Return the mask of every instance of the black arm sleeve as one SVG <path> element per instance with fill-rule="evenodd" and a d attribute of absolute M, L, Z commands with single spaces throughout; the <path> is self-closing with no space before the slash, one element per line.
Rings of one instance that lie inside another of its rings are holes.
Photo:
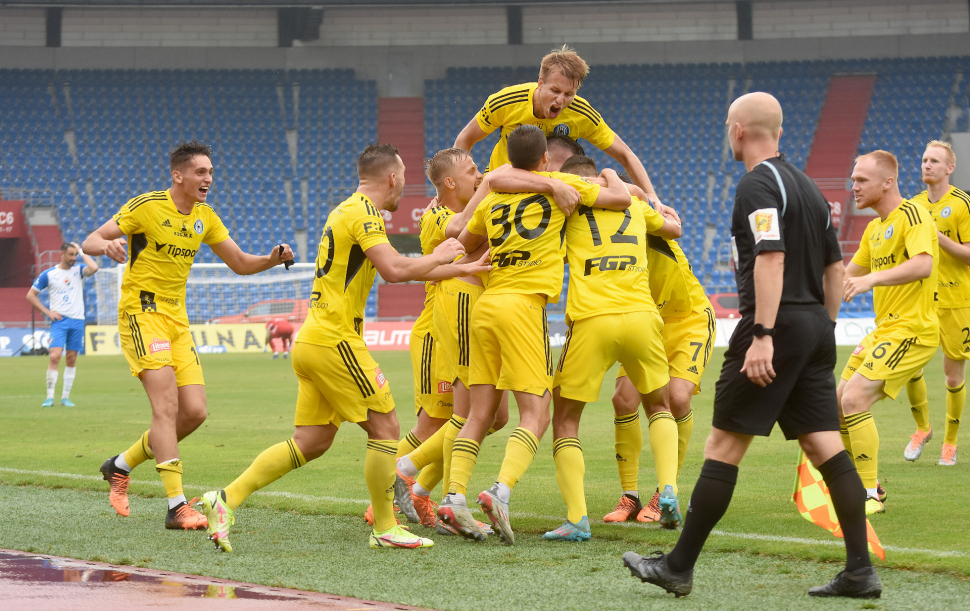
<path fill-rule="evenodd" d="M 758 167 L 741 178 L 737 187 L 735 204 L 743 217 L 742 221 L 752 237 L 754 254 L 759 254 L 764 251 L 785 251 L 784 230 L 784 219 L 781 193 L 774 177 L 765 175 L 771 170 Z"/>

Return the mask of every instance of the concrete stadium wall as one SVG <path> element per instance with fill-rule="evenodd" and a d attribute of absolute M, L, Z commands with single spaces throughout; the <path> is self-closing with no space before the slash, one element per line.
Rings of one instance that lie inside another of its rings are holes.
<path fill-rule="evenodd" d="M 278 44 L 277 14 L 274 10 L 138 9 L 65 9 L 62 18 L 62 46 L 69 47 L 274 47 Z"/>
<path fill-rule="evenodd" d="M 0 46 L 46 46 L 46 28 L 45 11 L 38 9 L 7 8 L 0 8 Z"/>
<path fill-rule="evenodd" d="M 502 7 L 481 8 L 467 7 L 452 7 L 443 9 L 405 8 L 326 9 L 320 31 L 320 40 L 310 44 L 317 46 L 399 46 L 426 45 L 431 41 L 440 45 L 504 45 L 507 41 L 507 27 L 506 14 Z"/>
<path fill-rule="evenodd" d="M 856 36 L 875 36 L 962 33 L 968 31 L 970 4 L 961 0 L 931 0 L 923 3 L 910 0 L 856 0 L 847 7 L 845 2 L 829 0 L 806 1 L 764 2 L 753 5 L 753 35 L 755 39 L 802 38 Z"/>

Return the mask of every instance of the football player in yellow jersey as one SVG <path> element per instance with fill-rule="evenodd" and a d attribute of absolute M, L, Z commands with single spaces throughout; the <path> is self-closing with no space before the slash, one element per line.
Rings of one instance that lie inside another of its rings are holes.
<path fill-rule="evenodd" d="M 374 527 L 368 543 L 374 548 L 390 547 L 413 548 L 432 546 L 432 541 L 412 535 L 397 524 L 393 509 L 395 458 L 399 436 L 399 426 L 388 381 L 368 351 L 362 336 L 364 303 L 378 271 L 386 281 L 436 280 L 483 271 L 487 265 L 451 265 L 452 261 L 465 251 L 456 240 L 445 240 L 429 255 L 413 259 L 398 254 L 388 241 L 381 211 L 396 211 L 405 184 L 404 165 L 395 147 L 385 144 L 369 145 L 358 158 L 358 190 L 330 213 L 318 248 L 315 276 L 307 320 L 300 331 L 292 352 L 292 363 L 299 382 L 294 436 L 263 451 L 242 475 L 224 489 L 203 494 L 202 506 L 209 520 L 209 535 L 219 550 L 231 551 L 228 534 L 236 509 L 250 494 L 327 452 L 342 421 L 356 422 L 368 435 L 364 474 L 373 507 Z"/>
<path fill-rule="evenodd" d="M 872 208 L 879 216 L 868 224 L 859 248 L 846 268 L 843 301 L 848 302 L 857 295 L 873 289 L 877 327 L 864 338 L 847 361 L 837 392 L 844 423 L 843 441 L 853 458 L 867 492 L 866 513 L 870 515 L 886 511 L 877 491 L 879 437 L 870 410 L 874 403 L 886 397 L 895 398 L 909 380 L 917 376 L 933 356 L 939 343 L 940 330 L 937 312 L 938 241 L 936 227 L 926 209 L 901 197 L 897 186 L 898 166 L 895 156 L 885 151 L 878 150 L 858 158 L 852 174 L 854 198 L 859 209 Z"/>
<path fill-rule="evenodd" d="M 605 374 L 615 362 L 621 361 L 635 381 L 634 389 L 647 407 L 651 423 L 651 440 L 661 480 L 665 522 L 673 526 L 681 520 L 676 493 L 675 467 L 677 460 L 676 425 L 667 405 L 667 361 L 661 336 L 663 322 L 650 292 L 650 277 L 646 257 L 647 233 L 673 239 L 681 235 L 680 223 L 663 216 L 642 200 L 634 196 L 628 210 L 617 211 L 580 207 L 567 218 L 566 233 L 567 260 L 571 269 L 566 315 L 569 328 L 555 377 L 553 396 L 553 451 L 559 488 L 567 507 L 567 521 L 542 537 L 547 540 L 584 541 L 591 537 L 583 484 L 585 465 L 578 435 L 580 418 L 587 402 L 596 400 Z M 586 156 L 574 156 L 564 163 L 562 170 L 596 181 L 596 163 Z"/>
<path fill-rule="evenodd" d="M 582 97 L 576 95 L 589 71 L 588 65 L 574 50 L 565 45 L 543 57 L 537 82 L 508 87 L 490 96 L 478 114 L 465 126 L 456 139 L 454 147 L 470 151 L 473 146 L 497 129 L 501 129 L 501 137 L 493 150 L 486 173 L 509 162 L 508 135 L 521 124 L 539 126 L 546 134 L 557 133 L 575 140 L 584 138 L 619 162 L 624 167 L 635 183 L 647 193 L 651 201 L 660 201 L 641 162 L 624 141 L 610 129 L 599 113 Z"/>
<path fill-rule="evenodd" d="M 937 314 L 940 322 L 940 341 L 943 351 L 943 366 L 947 391 L 945 432 L 939 465 L 952 466 L 956 464 L 957 452 L 957 436 L 966 398 L 965 379 L 965 362 L 970 356 L 970 195 L 950 184 L 950 176 L 955 168 L 955 156 L 948 142 L 930 141 L 922 157 L 922 179 L 928 188 L 909 200 L 925 207 L 933 217 L 938 232 L 939 250 L 938 289 L 939 297 Z M 907 384 L 907 391 L 918 428 L 904 451 L 904 457 L 911 462 L 920 457 L 926 442 L 932 438 L 925 379 L 920 375 Z"/>
<path fill-rule="evenodd" d="M 109 499 L 112 506 L 122 517 L 130 514 L 127 492 L 131 469 L 153 457 L 168 498 L 167 529 L 205 529 L 206 518 L 193 509 L 183 496 L 182 469 L 177 444 L 201 425 L 206 417 L 206 399 L 202 369 L 190 334 L 185 302 L 186 284 L 192 263 L 201 243 L 206 243 L 237 275 L 255 274 L 294 258 L 288 245 L 282 245 L 263 257 L 245 253 L 235 244 L 216 212 L 205 201 L 214 178 L 210 146 L 194 141 L 180 144 L 170 153 L 171 188 L 136 196 L 84 241 L 84 250 L 92 256 L 106 255 L 121 264 L 127 263 L 119 303 L 119 327 L 121 347 L 133 375 L 140 378 L 152 407 L 151 427 L 126 452 L 106 460 L 100 470 L 111 486 Z"/>
<path fill-rule="evenodd" d="M 454 442 L 449 493 L 439 508 L 439 517 L 467 537 L 479 539 L 486 537 L 467 509 L 465 495 L 481 444 L 499 406 L 503 390 L 513 391 L 520 413 L 520 424 L 511 434 L 498 481 L 477 499 L 507 545 L 515 542 L 507 514 L 511 490 L 533 461 L 538 443 L 549 422 L 549 403 L 553 371 L 545 305 L 558 300 L 562 285 L 566 213 L 545 195 L 535 192 L 513 193 L 504 179 L 508 172 L 489 178 L 491 193 L 478 204 L 459 239 L 472 252 L 487 241 L 490 246 L 492 266 L 485 289 L 470 316 L 470 354 L 471 414 Z M 523 125 L 509 135 L 509 158 L 514 171 L 543 171 L 548 160 L 545 135 L 538 127 Z M 546 177 L 561 179 L 579 192 L 581 205 L 624 208 L 629 206 L 630 196 L 614 173 L 606 189 L 570 175 L 552 173 Z"/>

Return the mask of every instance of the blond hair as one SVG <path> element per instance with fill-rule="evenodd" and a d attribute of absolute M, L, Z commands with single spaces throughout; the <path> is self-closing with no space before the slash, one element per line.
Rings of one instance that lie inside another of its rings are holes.
<path fill-rule="evenodd" d="M 539 77 L 546 80 L 553 71 L 558 71 L 566 78 L 576 83 L 578 88 L 589 73 L 589 66 L 573 49 L 564 44 L 561 48 L 555 49 L 544 57 L 541 62 Z"/>
<path fill-rule="evenodd" d="M 425 162 L 425 173 L 428 178 L 436 188 L 440 188 L 450 169 L 454 167 L 463 159 L 470 156 L 469 152 L 459 148 L 447 148 L 438 152 L 431 158 Z"/>
<path fill-rule="evenodd" d="M 927 143 L 926 148 L 933 147 L 938 147 L 946 150 L 947 153 L 948 163 L 955 164 L 956 159 L 955 154 L 950 143 L 944 141 L 938 140 L 934 140 Z"/>
<path fill-rule="evenodd" d="M 856 163 L 863 158 L 870 158 L 874 160 L 876 164 L 886 171 L 888 175 L 898 182 L 898 161 L 895 155 L 890 152 L 883 150 L 876 150 L 866 154 L 856 157 Z"/>

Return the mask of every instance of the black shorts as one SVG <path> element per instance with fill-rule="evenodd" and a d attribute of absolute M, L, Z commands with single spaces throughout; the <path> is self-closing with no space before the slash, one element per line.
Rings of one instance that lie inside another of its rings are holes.
<path fill-rule="evenodd" d="M 805 310 L 779 310 L 775 325 L 773 366 L 777 377 L 764 389 L 750 381 L 745 373 L 741 373 L 746 353 L 752 341 L 753 316 L 744 316 L 732 336 L 715 390 L 713 426 L 723 430 L 742 434 L 768 436 L 776 421 L 789 441 L 803 434 L 821 431 L 838 431 L 840 427 L 834 372 L 837 358 L 833 323 L 823 308 Z"/>

